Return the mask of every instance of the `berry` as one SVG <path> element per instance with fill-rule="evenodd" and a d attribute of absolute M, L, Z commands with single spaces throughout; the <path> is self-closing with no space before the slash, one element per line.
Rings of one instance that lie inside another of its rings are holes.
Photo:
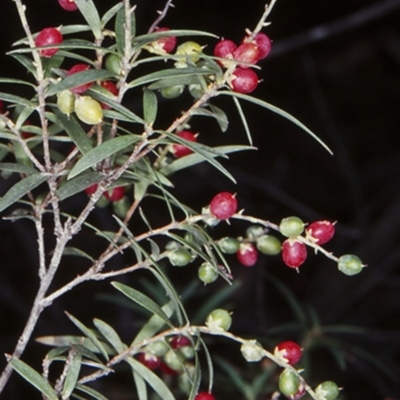
<path fill-rule="evenodd" d="M 103 112 L 100 103 L 88 96 L 81 96 L 76 99 L 74 108 L 75 112 L 80 120 L 85 123 L 90 125 L 94 125 L 98 124 L 102 122 L 103 116 Z"/>
<path fill-rule="evenodd" d="M 283 262 L 288 266 L 292 268 L 298 268 L 303 264 L 307 257 L 307 253 L 306 246 L 301 242 L 296 240 L 288 239 L 282 243 L 282 254 Z"/>
<path fill-rule="evenodd" d="M 180 372 L 177 370 L 175 370 L 169 367 L 165 362 L 161 361 L 160 368 L 160 369 L 164 374 L 169 375 L 176 375 Z"/>
<path fill-rule="evenodd" d="M 183 368 L 183 357 L 177 352 L 171 349 L 166 352 L 163 358 L 164 363 L 171 369 L 175 371 L 181 371 Z"/>
<path fill-rule="evenodd" d="M 234 52 L 234 59 L 238 61 L 244 62 L 250 64 L 254 64 L 258 61 L 260 53 L 259 49 L 258 48 L 255 44 L 249 42 L 245 42 L 240 45 Z M 248 68 L 250 66 L 246 65 L 240 65 L 240 67 L 244 68 Z"/>
<path fill-rule="evenodd" d="M 141 352 L 143 353 L 139 353 L 138 360 L 149 369 L 153 370 L 157 369 L 160 365 L 161 363 L 161 359 L 157 356 L 151 353 L 147 352 Z"/>
<path fill-rule="evenodd" d="M 301 358 L 302 350 L 298 344 L 292 341 L 285 341 L 280 343 L 275 347 L 274 354 L 278 357 L 282 357 L 288 364 L 293 365 L 297 363 Z"/>
<path fill-rule="evenodd" d="M 105 65 L 106 69 L 116 74 L 117 75 L 121 75 L 122 69 L 121 63 L 121 59 L 118 55 L 112 54 L 111 54 L 106 58 Z"/>
<path fill-rule="evenodd" d="M 173 349 L 177 349 L 188 346 L 192 346 L 192 342 L 191 341 L 187 336 L 180 335 L 176 335 L 171 339 L 170 344 Z"/>
<path fill-rule="evenodd" d="M 349 255 L 344 255 L 339 258 L 338 263 L 338 269 L 343 273 L 346 275 L 351 276 L 355 275 L 361 272 L 361 271 L 364 267 L 359 257 L 355 256 L 357 255 L 347 254 Z"/>
<path fill-rule="evenodd" d="M 271 50 L 271 41 L 269 37 L 263 33 L 261 32 L 260 32 L 256 34 L 253 43 L 254 41 L 259 50 L 259 58 L 260 60 L 266 58 L 269 54 Z"/>
<path fill-rule="evenodd" d="M 237 239 L 229 237 L 224 237 L 218 241 L 218 245 L 223 253 L 230 254 L 235 254 L 239 249 L 240 243 Z"/>
<path fill-rule="evenodd" d="M 121 200 L 124 196 L 125 192 L 125 187 L 121 186 L 106 190 L 108 191 L 104 192 L 104 195 L 109 201 L 114 202 Z"/>
<path fill-rule="evenodd" d="M 0 100 L 0 113 L 2 113 L 3 112 L 4 104 L 2 100 Z"/>
<path fill-rule="evenodd" d="M 76 64 L 67 71 L 67 76 L 70 76 L 76 73 L 86 71 L 90 69 L 90 66 L 86 64 Z M 89 82 L 72 88 L 71 91 L 76 94 L 81 94 L 88 90 L 88 89 L 92 86 L 93 82 Z"/>
<path fill-rule="evenodd" d="M 228 192 L 220 192 L 211 200 L 210 205 L 210 211 L 212 215 L 218 219 L 223 220 L 229 219 L 230 217 L 234 215 L 238 208 L 238 204 L 236 199 L 234 195 Z"/>
<path fill-rule="evenodd" d="M 51 27 L 42 30 L 37 36 L 35 40 L 35 46 L 38 47 L 44 46 L 61 44 L 63 40 L 62 35 L 58 29 Z M 58 52 L 59 48 L 50 48 L 44 49 L 39 50 L 40 55 L 44 57 L 51 57 Z"/>
<path fill-rule="evenodd" d="M 339 389 L 335 382 L 331 381 L 325 381 L 318 385 L 315 391 L 318 397 L 325 400 L 335 400 L 339 394 Z"/>
<path fill-rule="evenodd" d="M 227 311 L 223 309 L 216 309 L 209 313 L 208 315 L 205 323 L 212 332 L 225 331 L 229 329 L 231 325 L 232 321 L 232 319 L 228 311 Z"/>
<path fill-rule="evenodd" d="M 58 0 L 59 3 L 61 7 L 65 10 L 70 11 L 74 11 L 78 9 L 78 8 L 74 0 Z"/>
<path fill-rule="evenodd" d="M 194 399 L 195 400 L 215 400 L 215 398 L 211 393 L 207 392 L 199 392 Z"/>
<path fill-rule="evenodd" d="M 257 238 L 256 245 L 257 249 L 264 254 L 269 255 L 275 255 L 280 253 L 282 247 L 281 242 L 274 236 L 265 234 Z"/>
<path fill-rule="evenodd" d="M 173 86 L 162 88 L 160 90 L 161 95 L 165 98 L 168 99 L 172 99 L 177 97 L 181 95 L 184 89 L 184 85 L 177 85 Z"/>
<path fill-rule="evenodd" d="M 256 225 L 252 225 L 246 229 L 246 236 L 250 241 L 254 241 L 255 240 L 259 237 L 263 235 L 265 230 L 264 229 L 262 226 Z"/>
<path fill-rule="evenodd" d="M 264 350 L 262 346 L 255 340 L 247 340 L 242 344 L 240 349 L 243 356 L 247 362 L 257 362 L 261 360 L 264 356 Z"/>
<path fill-rule="evenodd" d="M 153 46 L 156 46 L 160 48 L 167 53 L 171 53 L 174 49 L 176 45 L 178 39 L 174 36 L 168 36 L 157 39 L 157 41 L 153 43 Z M 167 31 L 171 29 L 166 27 L 162 27 L 160 28 L 156 28 L 154 32 L 156 32 Z"/>
<path fill-rule="evenodd" d="M 117 96 L 118 94 L 118 89 L 115 83 L 111 81 L 102 81 L 100 85 L 107 91 L 111 93 L 112 95 Z M 112 107 L 104 103 L 100 103 L 101 107 L 104 109 L 109 109 Z"/>
<path fill-rule="evenodd" d="M 75 97 L 73 93 L 69 90 L 64 90 L 57 94 L 57 105 L 59 110 L 63 113 L 67 115 L 71 114 L 74 110 L 75 106 Z"/>
<path fill-rule="evenodd" d="M 188 56 L 185 58 L 189 58 L 193 63 L 195 63 L 200 60 L 200 55 L 202 52 L 202 47 L 197 43 L 193 41 L 187 41 L 178 46 L 176 53 L 177 55 Z M 186 63 L 186 59 L 184 58 L 180 60 L 178 60 L 178 64 L 185 65 Z"/>
<path fill-rule="evenodd" d="M 213 265 L 208 262 L 205 262 L 199 267 L 198 272 L 198 276 L 201 281 L 205 284 L 209 284 L 215 281 L 218 277 L 218 273 L 214 267 L 213 266 Z"/>
<path fill-rule="evenodd" d="M 281 220 L 279 227 L 281 234 L 287 237 L 294 237 L 298 236 L 302 234 L 304 230 L 304 224 L 303 222 L 300 218 L 296 217 L 288 217 Z"/>
<path fill-rule="evenodd" d="M 251 243 L 241 243 L 239 249 L 236 254 L 237 254 L 238 261 L 244 266 L 249 267 L 251 267 L 255 265 L 258 259 L 258 252 L 255 246 Z"/>
<path fill-rule="evenodd" d="M 96 184 L 94 184 L 88 187 L 84 190 L 86 194 L 90 196 L 91 195 L 96 192 L 98 185 Z"/>
<path fill-rule="evenodd" d="M 306 231 L 307 237 L 309 238 L 317 244 L 320 245 L 324 244 L 330 240 L 334 236 L 335 230 L 334 223 L 329 221 L 325 220 L 323 221 L 316 221 L 307 226 Z"/>
<path fill-rule="evenodd" d="M 300 378 L 293 372 L 287 369 L 286 369 L 280 374 L 279 379 L 279 391 L 286 396 L 291 396 L 295 395 L 298 391 L 300 387 L 300 382 L 301 384 Z"/>
<path fill-rule="evenodd" d="M 169 252 L 168 256 L 170 263 L 174 266 L 183 267 L 189 264 L 192 260 L 192 255 L 189 250 L 183 247 L 181 247 L 176 249 Z"/>
<path fill-rule="evenodd" d="M 171 150 L 176 158 L 180 158 L 187 155 L 192 153 L 193 152 L 191 149 L 184 145 L 180 144 L 173 144 Z M 195 142 L 197 141 L 197 135 L 189 131 L 185 130 L 178 132 L 177 136 L 188 141 Z"/>
<path fill-rule="evenodd" d="M 258 79 L 257 75 L 254 71 L 250 69 L 246 69 L 238 67 L 234 71 L 232 76 L 231 85 L 234 91 L 240 93 L 250 93 L 254 91 L 258 85 Z"/>
<path fill-rule="evenodd" d="M 169 346 L 162 340 L 158 340 L 160 341 L 153 342 L 146 346 L 146 352 L 153 354 L 159 357 L 163 357 L 168 350 L 169 350 Z"/>
<path fill-rule="evenodd" d="M 229 40 L 220 40 L 216 45 L 214 49 L 214 56 L 222 58 L 226 58 L 233 59 L 234 57 L 234 53 L 237 48 L 236 44 L 233 41 Z M 218 63 L 222 66 L 226 68 L 227 68 L 231 65 L 231 61 L 217 60 Z"/>
<path fill-rule="evenodd" d="M 306 393 L 306 388 L 303 380 L 302 382 L 301 380 L 299 388 L 295 394 L 286 396 L 289 400 L 298 400 L 302 398 Z"/>

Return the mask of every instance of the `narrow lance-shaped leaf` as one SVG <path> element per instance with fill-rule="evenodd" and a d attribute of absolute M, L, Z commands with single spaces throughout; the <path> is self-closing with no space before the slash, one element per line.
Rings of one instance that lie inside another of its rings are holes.
<path fill-rule="evenodd" d="M 111 139 L 102 143 L 85 154 L 77 163 L 70 172 L 67 179 L 71 179 L 87 169 L 91 167 L 122 150 L 127 149 L 131 145 L 141 139 L 141 136 L 137 135 L 126 135 Z"/>
<path fill-rule="evenodd" d="M 233 97 L 234 102 L 240 117 L 246 133 L 250 146 L 253 142 L 251 132 L 248 124 L 247 119 L 244 113 L 240 103 L 238 99 L 235 97 Z"/>
<path fill-rule="evenodd" d="M 77 390 L 89 395 L 92 397 L 97 400 L 107 400 L 109 399 L 97 391 L 92 388 L 81 384 L 77 384 L 76 387 Z"/>
<path fill-rule="evenodd" d="M 63 255 L 76 256 L 80 257 L 85 258 L 93 262 L 94 262 L 94 259 L 82 250 L 78 248 L 72 247 L 65 247 L 63 253 Z"/>
<path fill-rule="evenodd" d="M 77 383 L 81 367 L 82 361 L 82 356 L 80 352 L 76 352 L 73 357 L 71 362 L 69 364 L 67 373 L 62 392 L 62 400 L 67 400 L 70 396 L 74 390 Z"/>
<path fill-rule="evenodd" d="M 65 182 L 60 187 L 57 191 L 57 195 L 61 201 L 74 195 L 83 191 L 87 188 L 99 182 L 103 178 L 102 174 L 96 171 L 88 171 L 83 173 L 75 178 Z"/>
<path fill-rule="evenodd" d="M 101 19 L 101 24 L 103 29 L 109 21 L 114 17 L 123 6 L 123 4 L 121 1 L 113 6 L 105 13 Z"/>
<path fill-rule="evenodd" d="M 146 123 L 150 126 L 154 124 L 157 114 L 157 108 L 158 104 L 157 101 L 157 97 L 153 91 L 146 88 L 144 89 L 143 98 L 143 109 L 144 119 Z"/>
<path fill-rule="evenodd" d="M 97 10 L 92 0 L 75 0 L 75 2 L 83 16 L 87 22 L 91 29 L 96 39 L 102 39 L 102 34 L 100 18 Z"/>
<path fill-rule="evenodd" d="M 19 96 L 2 92 L 0 92 L 0 99 L 12 104 L 18 104 L 24 106 L 29 107 L 33 110 L 36 106 L 35 104 L 24 98 Z"/>
<path fill-rule="evenodd" d="M 147 386 L 144 380 L 137 372 L 133 371 L 133 375 L 136 388 L 137 395 L 139 400 L 148 400 Z"/>
<path fill-rule="evenodd" d="M 125 34 L 127 29 L 126 26 L 126 19 L 125 8 L 118 11 L 115 21 L 115 32 L 116 38 L 115 36 L 118 51 L 120 54 L 124 54 L 125 42 Z M 132 10 L 130 20 L 131 28 L 130 35 L 132 39 L 135 35 L 136 27 L 135 14 Z"/>
<path fill-rule="evenodd" d="M 26 175 L 30 175 L 35 173 L 37 172 L 34 168 L 27 166 L 19 164 L 13 163 L 0 163 L 0 170 L 10 172 L 21 173 Z"/>
<path fill-rule="evenodd" d="M 13 357 L 10 362 L 11 365 L 15 371 L 47 397 L 50 400 L 59 400 L 56 392 L 51 386 L 47 380 L 31 367 L 22 361 Z"/>
<path fill-rule="evenodd" d="M 23 179 L 10 188 L 6 194 L 0 199 L 0 212 L 16 202 L 26 194 L 37 187 L 47 179 L 46 176 L 39 174 L 33 174 Z"/>
<path fill-rule="evenodd" d="M 115 330 L 110 325 L 103 321 L 99 319 L 94 319 L 93 322 L 96 327 L 104 337 L 118 353 L 122 352 L 126 349 L 126 345 L 122 342 L 119 336 Z"/>

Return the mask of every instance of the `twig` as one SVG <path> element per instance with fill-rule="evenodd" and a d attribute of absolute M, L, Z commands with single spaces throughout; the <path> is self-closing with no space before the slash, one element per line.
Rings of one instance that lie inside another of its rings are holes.
<path fill-rule="evenodd" d="M 159 15 L 159 16 L 153 23 L 150 27 L 148 31 L 148 33 L 152 33 L 157 27 L 160 22 L 165 18 L 170 7 L 174 7 L 173 3 L 172 5 L 172 0 L 168 0 L 165 5 L 162 11 L 158 11 Z"/>

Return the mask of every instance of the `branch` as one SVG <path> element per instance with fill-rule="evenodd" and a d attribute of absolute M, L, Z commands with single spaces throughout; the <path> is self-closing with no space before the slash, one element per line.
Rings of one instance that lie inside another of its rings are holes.
<path fill-rule="evenodd" d="M 172 5 L 172 0 L 168 0 L 164 7 L 165 8 L 161 11 L 157 11 L 159 15 L 159 16 L 153 23 L 149 29 L 147 33 L 151 33 L 156 29 L 158 25 L 165 17 L 170 7 L 174 7 L 173 3 Z"/>

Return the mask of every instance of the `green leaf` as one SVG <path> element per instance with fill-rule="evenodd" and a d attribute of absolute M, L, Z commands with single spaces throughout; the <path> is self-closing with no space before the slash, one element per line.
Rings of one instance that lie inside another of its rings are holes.
<path fill-rule="evenodd" d="M 133 370 L 133 375 L 136 388 L 137 395 L 139 400 L 148 400 L 148 397 L 146 384 L 144 380 L 139 374 L 134 371 Z"/>
<path fill-rule="evenodd" d="M 102 34 L 100 18 L 97 10 L 92 0 L 75 0 L 75 2 L 86 21 L 90 27 L 96 39 L 102 39 Z"/>
<path fill-rule="evenodd" d="M 65 181 L 56 192 L 60 200 L 63 200 L 74 195 L 83 191 L 87 188 L 99 182 L 103 178 L 102 174 L 96 171 L 88 171 L 68 181 Z"/>
<path fill-rule="evenodd" d="M 36 388 L 42 393 L 50 400 L 59 400 L 56 392 L 51 386 L 48 381 L 44 378 L 36 371 L 28 365 L 22 361 L 16 358 L 11 358 L 10 363 L 14 370 L 22 376 L 26 380 Z"/>
<path fill-rule="evenodd" d="M 264 101 L 248 95 L 234 92 L 230 91 L 220 91 L 215 95 L 217 96 L 221 95 L 225 95 L 242 99 L 258 105 L 271 111 L 277 114 L 290 121 L 294 124 L 298 126 L 306 132 L 313 138 L 321 145 L 331 154 L 333 154 L 329 147 L 316 135 L 308 128 L 297 119 L 285 111 L 271 104 Z"/>
<path fill-rule="evenodd" d="M 63 253 L 63 255 L 76 256 L 85 258 L 93 262 L 94 262 L 94 259 L 89 255 L 82 250 L 78 248 L 72 247 L 65 247 Z"/>
<path fill-rule="evenodd" d="M 71 362 L 68 364 L 68 368 L 62 392 L 62 400 L 67 400 L 70 396 L 74 390 L 77 383 L 82 363 L 82 356 L 80 352 L 76 352 L 73 357 Z"/>
<path fill-rule="evenodd" d="M 70 34 L 74 34 L 84 32 L 86 32 L 90 30 L 89 26 L 80 24 L 75 24 L 73 25 L 62 25 L 59 29 L 63 36 Z"/>
<path fill-rule="evenodd" d="M 37 172 L 35 169 L 28 166 L 23 165 L 14 163 L 0 163 L 0 170 L 5 171 L 16 173 L 19 173 L 27 175 L 31 175 Z"/>
<path fill-rule="evenodd" d="M 147 296 L 140 292 L 128 286 L 118 282 L 112 282 L 111 284 L 118 290 L 131 300 L 140 305 L 147 310 L 153 314 L 158 315 L 168 326 L 173 327 L 173 325 L 168 317 L 160 307 L 160 306 Z"/>
<path fill-rule="evenodd" d="M 119 2 L 113 6 L 105 13 L 101 19 L 101 25 L 103 29 L 111 19 L 120 11 L 123 6 L 123 2 Z"/>
<path fill-rule="evenodd" d="M 15 59 L 22 65 L 34 76 L 36 76 L 36 69 L 31 59 L 24 55 L 17 54 L 13 54 L 12 57 Z"/>
<path fill-rule="evenodd" d="M 253 142 L 252 137 L 249 126 L 247 120 L 240 103 L 238 99 L 235 97 L 233 97 L 234 102 L 240 117 L 246 133 L 250 146 Z"/>
<path fill-rule="evenodd" d="M 89 387 L 81 384 L 77 384 L 76 387 L 76 389 L 91 396 L 92 397 L 97 400 L 108 400 L 108 398 L 104 396 L 100 393 L 92 388 Z"/>
<path fill-rule="evenodd" d="M 120 55 L 124 54 L 125 44 L 126 22 L 126 18 L 125 9 L 123 6 L 118 12 L 115 21 L 115 30 L 116 38 L 115 36 L 118 51 Z M 132 10 L 131 17 L 131 31 L 129 34 L 132 38 L 135 36 L 136 28 L 135 14 Z"/>
<path fill-rule="evenodd" d="M 41 184 L 46 181 L 47 177 L 37 173 L 38 174 L 33 174 L 21 180 L 9 189 L 5 195 L 0 199 L 0 212 L 16 202 L 26 194 L 37 187 Z"/>
<path fill-rule="evenodd" d="M 18 79 L 8 78 L 0 78 L 0 83 L 10 83 L 26 85 L 30 86 L 34 88 L 36 86 L 32 84 L 32 83 Z"/>
<path fill-rule="evenodd" d="M 0 99 L 12 104 L 16 104 L 28 107 L 32 109 L 34 109 L 37 105 L 22 97 L 2 92 L 0 92 Z"/>
<path fill-rule="evenodd" d="M 163 400 L 175 400 L 175 397 L 165 383 L 154 373 L 147 368 L 141 363 L 133 358 L 129 357 L 126 360 L 133 370 L 141 376 L 154 390 Z"/>
<path fill-rule="evenodd" d="M 224 132 L 228 129 L 229 123 L 228 117 L 224 111 L 215 105 L 209 104 L 209 106 L 212 111 L 214 115 L 214 117 L 219 125 L 222 132 Z"/>
<path fill-rule="evenodd" d="M 68 176 L 68 180 L 71 179 L 87 169 L 93 166 L 111 156 L 123 150 L 125 150 L 130 146 L 141 139 L 141 136 L 137 135 L 125 135 L 108 140 L 102 143 L 85 154 L 77 163 L 70 172 Z"/>
<path fill-rule="evenodd" d="M 64 128 L 66 132 L 71 139 L 80 151 L 80 152 L 84 154 L 88 152 L 93 148 L 92 144 L 90 140 L 87 136 L 86 133 L 73 115 L 71 115 L 68 117 L 64 114 L 60 112 L 56 107 L 54 111 L 58 118 L 60 123 Z"/>
<path fill-rule="evenodd" d="M 126 345 L 122 342 L 118 334 L 117 333 L 110 325 L 103 321 L 99 319 L 94 319 L 93 322 L 96 327 L 104 337 L 117 352 L 117 353 L 121 353 L 126 349 Z"/>
<path fill-rule="evenodd" d="M 150 126 L 154 124 L 157 114 L 157 108 L 158 104 L 157 101 L 157 97 L 153 91 L 146 88 L 144 89 L 143 98 L 143 109 L 144 119 L 146 123 Z"/>

